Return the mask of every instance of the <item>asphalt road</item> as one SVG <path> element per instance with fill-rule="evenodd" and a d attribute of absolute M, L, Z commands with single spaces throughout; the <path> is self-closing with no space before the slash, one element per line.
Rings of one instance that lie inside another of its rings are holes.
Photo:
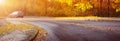
<path fill-rule="evenodd" d="M 90 21 L 76 20 L 34 20 L 32 21 L 25 21 L 23 22 L 29 23 L 34 25 L 39 26 L 43 28 L 48 32 L 47 41 L 120 41 L 120 22 L 105 22 L 99 21 L 101 22 L 95 21 Z"/>

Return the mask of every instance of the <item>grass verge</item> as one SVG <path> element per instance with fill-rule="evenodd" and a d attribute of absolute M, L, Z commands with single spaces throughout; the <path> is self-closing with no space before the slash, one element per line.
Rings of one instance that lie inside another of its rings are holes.
<path fill-rule="evenodd" d="M 32 31 L 28 32 L 27 33 L 27 34 L 31 34 L 30 35 L 28 39 L 29 40 L 31 40 L 34 36 L 36 41 L 37 39 L 38 41 L 38 38 L 42 40 L 46 40 L 45 39 L 44 37 L 41 36 L 44 36 L 45 32 L 44 29 L 40 28 L 40 27 L 29 24 L 25 23 L 18 24 L 14 24 L 7 22 L 8 23 L 4 26 L 0 26 L 0 37 L 1 37 L 10 33 L 16 30 L 18 30 L 26 33 L 27 32 L 25 31 L 34 30 L 31 32 Z M 37 35 L 35 38 L 36 33 Z M 33 33 L 33 31 L 34 31 L 34 32 Z M 35 31 L 36 31 L 36 32 L 35 33 Z M 38 37 L 39 36 L 41 37 Z M 44 38 L 44 39 L 43 39 L 43 38 Z"/>

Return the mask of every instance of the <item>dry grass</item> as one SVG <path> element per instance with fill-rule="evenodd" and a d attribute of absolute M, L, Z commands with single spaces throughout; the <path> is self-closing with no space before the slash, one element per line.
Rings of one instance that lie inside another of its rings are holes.
<path fill-rule="evenodd" d="M 11 32 L 15 30 L 26 31 L 24 30 L 36 29 L 37 30 L 38 29 L 37 26 L 35 26 L 28 24 L 24 23 L 18 24 L 13 24 L 8 22 L 6 26 L 1 26 L 0 29 L 0 36 L 2 36 Z"/>
<path fill-rule="evenodd" d="M 33 38 L 35 39 L 33 41 L 42 40 L 43 41 L 46 40 L 46 35 L 47 35 L 46 31 L 43 29 L 37 26 L 34 26 L 35 25 L 27 24 L 27 23 L 21 23 L 21 24 L 13 24 L 8 22 L 8 21 L 6 26 L 0 26 L 0 37 L 2 37 L 2 36 L 6 35 L 16 30 L 18 30 L 26 33 L 26 31 L 32 30 L 32 32 L 29 32 L 29 33 L 27 32 L 28 34 L 27 35 L 29 35 L 30 34 L 29 38 L 27 38 L 27 40 L 31 40 Z M 36 38 L 35 35 L 37 35 Z M 39 32 L 37 33 L 37 32 Z M 36 33 L 35 32 L 36 32 Z M 35 38 L 34 37 L 35 37 Z"/>

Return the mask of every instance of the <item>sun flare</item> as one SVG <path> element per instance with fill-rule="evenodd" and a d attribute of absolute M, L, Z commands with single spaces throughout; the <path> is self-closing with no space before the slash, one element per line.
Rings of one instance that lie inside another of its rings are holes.
<path fill-rule="evenodd" d="M 4 0 L 0 0 L 0 4 L 3 3 Z"/>

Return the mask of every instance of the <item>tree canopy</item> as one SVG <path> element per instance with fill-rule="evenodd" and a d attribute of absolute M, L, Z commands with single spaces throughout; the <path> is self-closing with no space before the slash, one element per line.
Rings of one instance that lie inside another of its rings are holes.
<path fill-rule="evenodd" d="M 4 0 L 7 2 L 3 5 L 0 5 L 1 11 L 0 9 L 0 14 L 1 16 L 4 12 L 6 16 L 7 15 L 14 11 L 19 10 L 25 12 L 27 16 L 50 16 L 54 17 L 67 16 L 95 16 L 110 17 L 120 17 L 120 0 Z"/>

